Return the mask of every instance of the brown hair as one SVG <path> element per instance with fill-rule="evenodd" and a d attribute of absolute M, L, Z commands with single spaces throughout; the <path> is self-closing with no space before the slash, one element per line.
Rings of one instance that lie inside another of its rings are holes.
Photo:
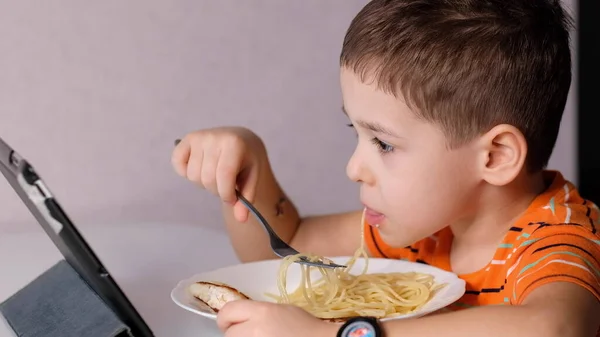
<path fill-rule="evenodd" d="M 341 66 L 352 70 L 364 81 L 375 81 L 380 89 L 403 98 L 419 117 L 438 124 L 448 137 L 450 147 L 457 147 L 488 131 L 494 126 L 507 123 L 516 127 L 525 135 L 528 146 L 527 168 L 532 171 L 543 169 L 547 164 L 556 140 L 571 81 L 571 60 L 568 28 L 572 26 L 571 18 L 562 8 L 559 0 L 371 0 L 354 18 L 346 34 L 340 58 Z"/>

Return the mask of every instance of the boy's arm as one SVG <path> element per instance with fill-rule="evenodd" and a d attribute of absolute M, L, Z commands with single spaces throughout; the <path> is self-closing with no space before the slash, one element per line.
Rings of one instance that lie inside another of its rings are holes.
<path fill-rule="evenodd" d="M 414 319 L 390 321 L 382 323 L 384 337 L 456 337 L 475 336 L 498 337 L 595 337 L 600 323 L 600 307 L 599 296 L 576 284 L 563 282 L 553 282 L 539 287 L 531 292 L 521 305 L 491 306 L 473 308 L 455 312 Z M 217 317 L 217 325 L 228 336 L 234 337 L 252 335 L 269 337 L 290 336 L 302 336 L 333 337 L 337 335 L 341 325 L 321 321 L 298 307 L 258 301 L 231 301 L 224 306 Z"/>
<path fill-rule="evenodd" d="M 516 306 L 490 306 L 474 308 L 450 313 L 435 315 L 414 320 L 405 320 L 389 321 L 382 324 L 386 337 L 436 337 L 440 336 L 449 337 L 479 336 L 494 337 L 542 336 L 547 337 L 595 337 L 600 325 L 600 301 L 590 292 L 582 287 L 569 283 L 557 282 L 542 286 L 532 292 L 524 301 L 522 305 Z"/>
<path fill-rule="evenodd" d="M 303 218 L 300 217 L 295 206 L 287 197 L 279 185 L 266 158 L 265 158 L 257 185 L 255 198 L 253 204 L 261 213 L 279 236 L 283 240 L 302 253 L 310 253 L 325 256 L 348 256 L 353 254 L 360 244 L 361 224 L 360 223 L 362 212 L 360 211 Z M 223 214 L 232 245 L 239 259 L 243 262 L 262 260 L 276 258 L 270 248 L 268 237 L 264 230 L 255 218 L 250 215 L 249 219 L 244 223 L 239 222 L 235 219 L 232 206 L 224 203 Z"/>

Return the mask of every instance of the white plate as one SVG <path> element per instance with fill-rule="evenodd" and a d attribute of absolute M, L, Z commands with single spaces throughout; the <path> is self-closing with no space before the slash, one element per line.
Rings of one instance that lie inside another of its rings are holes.
<path fill-rule="evenodd" d="M 179 306 L 187 310 L 205 317 L 216 319 L 216 313 L 200 301 L 194 298 L 187 290 L 190 285 L 199 281 L 220 282 L 234 287 L 254 300 L 269 301 L 274 301 L 264 294 L 269 293 L 278 295 L 277 278 L 281 259 L 235 265 L 204 273 L 198 274 L 180 282 L 172 291 L 171 298 Z M 408 314 L 382 320 L 420 317 L 446 307 L 463 296 L 465 292 L 465 281 L 457 277 L 457 275 L 428 265 L 398 260 L 375 258 L 369 258 L 367 273 L 394 272 L 419 272 L 433 275 L 436 283 L 445 283 L 446 285 L 435 294 L 433 298 L 420 309 Z M 289 291 L 294 290 L 300 282 L 300 267 L 295 264 L 288 268 L 287 286 Z M 360 273 L 364 266 L 364 259 L 358 259 L 350 272 L 354 274 Z M 344 264 L 348 261 L 349 257 L 331 258 L 336 263 Z"/>

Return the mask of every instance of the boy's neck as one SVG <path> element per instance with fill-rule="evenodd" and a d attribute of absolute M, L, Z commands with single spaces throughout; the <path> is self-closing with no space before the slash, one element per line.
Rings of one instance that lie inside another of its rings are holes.
<path fill-rule="evenodd" d="M 501 241 L 508 230 L 518 218 L 522 216 L 534 199 L 547 188 L 542 172 L 531 174 L 522 174 L 509 185 L 500 187 L 492 186 L 486 186 L 475 203 L 475 211 L 470 218 L 459 221 L 450 226 L 454 237 L 454 244 L 476 246 L 496 245 Z"/>

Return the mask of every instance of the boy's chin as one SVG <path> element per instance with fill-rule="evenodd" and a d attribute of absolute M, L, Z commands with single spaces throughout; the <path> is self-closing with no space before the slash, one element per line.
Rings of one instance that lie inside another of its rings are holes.
<path fill-rule="evenodd" d="M 396 227 L 390 226 L 380 226 L 379 231 L 379 235 L 384 242 L 391 247 L 400 248 L 406 247 L 427 237 L 432 234 L 423 233 L 422 231 L 417 232 L 412 230 L 408 228 L 403 230 Z"/>

